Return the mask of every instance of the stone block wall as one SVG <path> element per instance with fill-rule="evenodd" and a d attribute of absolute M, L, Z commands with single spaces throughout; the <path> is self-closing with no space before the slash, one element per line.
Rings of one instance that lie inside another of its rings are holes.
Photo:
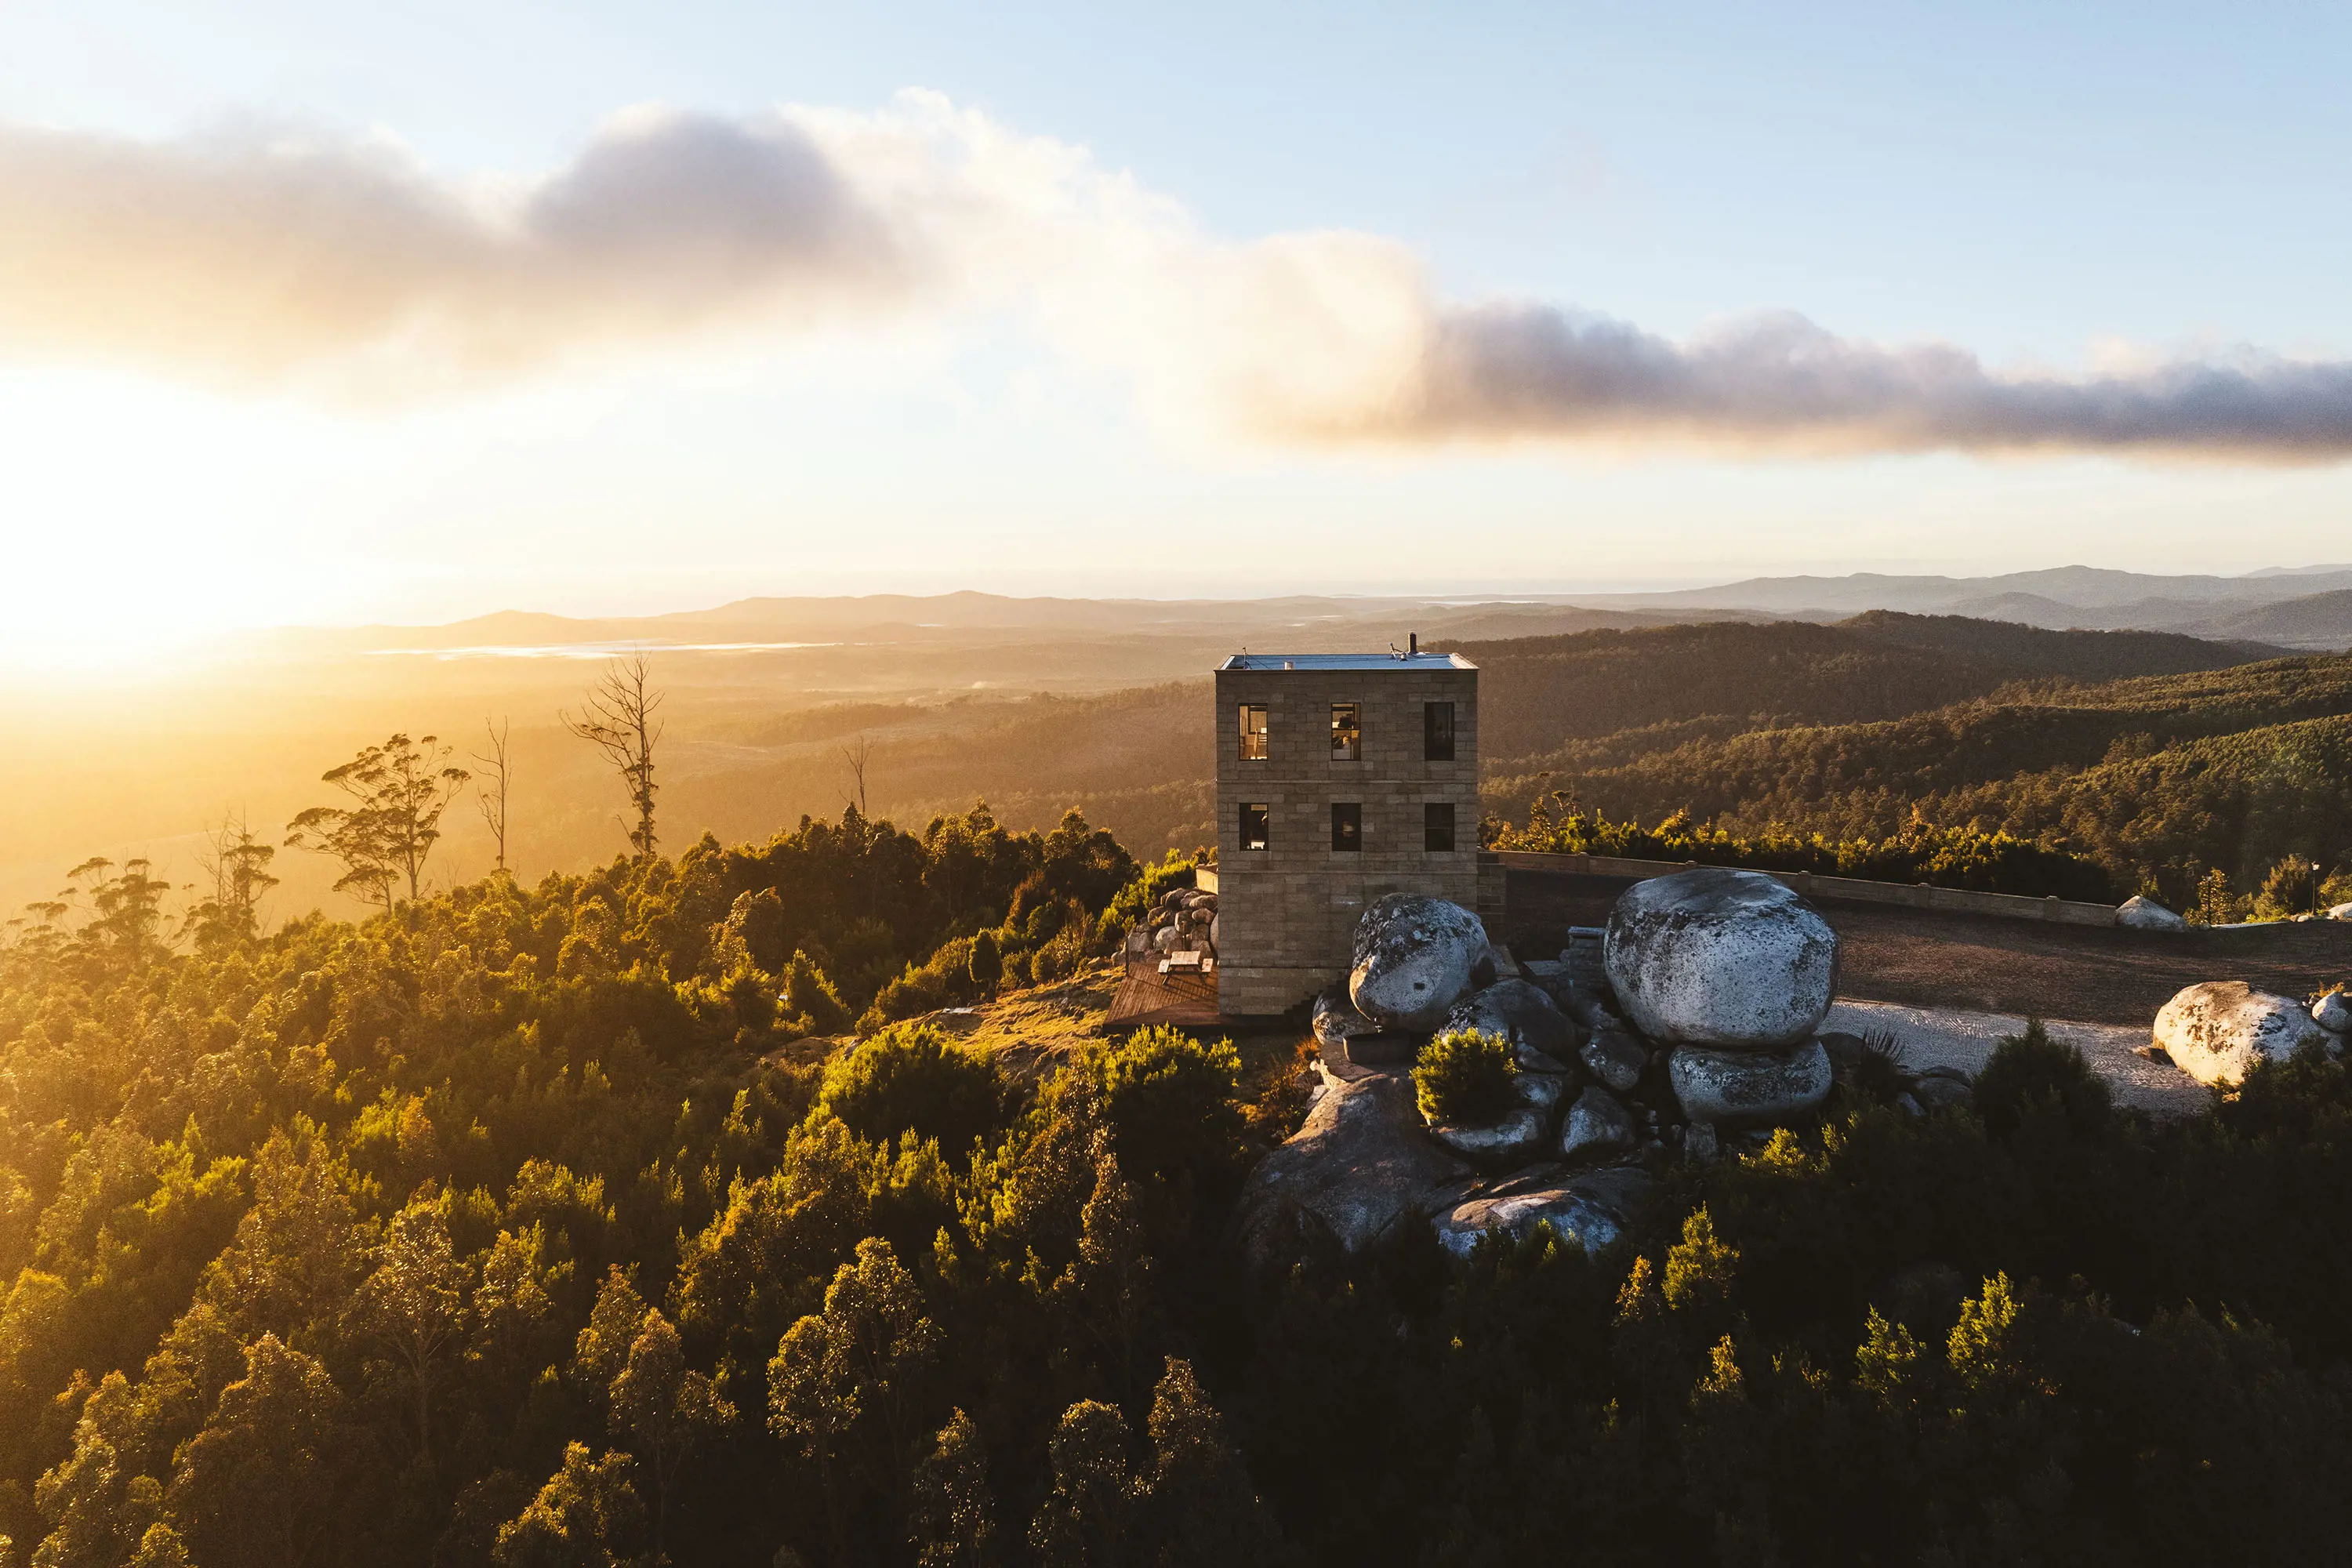
<path fill-rule="evenodd" d="M 1478 908 L 1477 670 L 1465 659 L 1425 656 L 1356 668 L 1224 668 L 1217 673 L 1220 925 L 1219 1005 L 1226 1015 L 1278 1014 L 1347 971 L 1357 923 L 1367 904 L 1391 891 L 1424 894 Z M 1423 705 L 1433 700 L 1454 704 L 1454 756 L 1451 762 L 1425 761 Z M 1355 702 L 1362 736 L 1358 761 L 1333 761 L 1330 744 L 1331 707 Z M 1269 709 L 1267 759 L 1243 761 L 1238 711 L 1244 703 Z M 1454 848 L 1443 853 L 1424 848 L 1424 805 L 1445 802 L 1454 807 Z M 1332 846 L 1331 805 L 1352 802 L 1361 808 L 1361 848 L 1349 852 Z M 1258 802 L 1270 807 L 1268 848 L 1244 851 L 1240 837 L 1241 806 Z"/>

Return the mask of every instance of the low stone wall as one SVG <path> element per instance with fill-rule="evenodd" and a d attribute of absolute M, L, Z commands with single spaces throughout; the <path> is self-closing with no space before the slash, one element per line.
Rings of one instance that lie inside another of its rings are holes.
<path fill-rule="evenodd" d="M 1765 871 L 1807 898 L 2093 927 L 2113 927 L 2116 910 L 2107 905 L 1933 887 L 1924 884 L 1906 885 L 1799 872 Z M 1664 862 L 1592 855 L 1490 850 L 1481 855 L 1482 872 L 1490 862 L 1503 870 L 1640 880 L 1689 869 L 1698 862 Z"/>

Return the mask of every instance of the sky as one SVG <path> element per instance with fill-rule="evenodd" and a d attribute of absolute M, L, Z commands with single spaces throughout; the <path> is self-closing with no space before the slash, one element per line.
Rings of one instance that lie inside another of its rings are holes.
<path fill-rule="evenodd" d="M 1294 591 L 1570 591 L 1852 569 L 1981 573 L 2070 563 L 2220 573 L 2352 559 L 2352 225 L 2343 7 L 954 5 L 325 4 L 7 0 L 0 22 L 0 646 L 111 656 L 238 626 L 453 618 L 509 606 L 587 614 L 692 608 L 752 594 L 905 591 L 1242 595 Z"/>

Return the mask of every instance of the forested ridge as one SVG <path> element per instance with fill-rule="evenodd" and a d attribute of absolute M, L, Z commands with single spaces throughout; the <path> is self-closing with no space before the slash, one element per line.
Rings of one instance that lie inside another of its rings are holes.
<path fill-rule="evenodd" d="M 1599 1257 L 1544 1237 L 1454 1265 L 1419 1227 L 1350 1267 L 1309 1247 L 1296 1266 L 1246 1278 L 1226 1232 L 1245 1171 L 1306 1110 L 1287 1049 L 1197 1042 L 1167 1031 L 1090 1042 L 1026 1079 L 881 1005 L 894 984 L 973 1000 L 1060 973 L 1183 867 L 1139 868 L 1086 825 L 1015 836 L 977 812 L 909 834 L 853 814 L 730 850 L 711 841 L 526 885 L 502 874 L 350 923 L 307 916 L 269 931 L 216 898 L 174 920 L 143 868 L 85 868 L 83 900 L 0 948 L 0 1524 L 16 1561 L 47 1564 L 1051 1564 L 2339 1561 L 2348 1518 L 2352 1102 L 2342 1067 L 2315 1058 L 2259 1069 L 2235 1100 L 2165 1129 L 2116 1111 L 2078 1058 L 2032 1036 L 2002 1049 L 1969 1110 L 1909 1118 L 1861 1079 L 1817 1129 L 1672 1178 L 1646 1224 Z M 821 1063 L 807 1042 L 861 1010 L 866 1024 Z"/>
<path fill-rule="evenodd" d="M 2004 830 L 2098 861 L 2125 893 L 2143 887 L 2181 908 L 2214 870 L 2249 895 L 2283 858 L 2318 856 L 2327 873 L 2352 872 L 2352 657 L 2315 656 L 2089 686 L 2063 681 L 2010 685 L 1998 694 L 1885 721 L 1765 728 L 1632 751 L 1602 743 L 1553 754 L 1540 772 L 1491 786 L 1507 800 L 1524 790 L 1569 787 L 1583 805 L 1637 816 L 1681 812 L 1738 833 L 1772 829 L 1865 837 L 1897 832 L 1916 817 L 1950 827 Z"/>

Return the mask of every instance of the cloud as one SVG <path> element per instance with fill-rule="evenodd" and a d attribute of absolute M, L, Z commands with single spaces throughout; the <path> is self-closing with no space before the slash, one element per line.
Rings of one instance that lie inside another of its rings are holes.
<path fill-rule="evenodd" d="M 1884 346 L 1839 337 L 1793 315 L 1751 318 L 1675 342 L 1622 321 L 1537 303 L 1446 301 L 1409 247 L 1375 236 L 1316 231 L 1229 244 L 1201 233 L 1179 206 L 1067 143 L 1018 133 L 929 94 L 908 94 L 870 115 L 793 107 L 740 120 L 652 109 L 617 116 L 562 168 L 530 180 L 444 178 L 388 141 L 252 128 L 161 142 L 0 125 L 0 353 L 108 359 L 238 381 L 299 378 L 394 396 L 532 373 L 560 360 L 713 332 L 786 334 L 811 327 L 1016 311 L 1075 363 L 1127 382 L 1162 423 L 1264 442 L 1391 446 L 1490 441 L 1684 446 L 1796 453 L 2094 451 L 2221 460 L 2335 460 L 2352 455 L 2352 364 L 2235 353 L 2165 362 L 2137 355 L 2080 378 L 1999 374 L 1951 344 Z"/>

